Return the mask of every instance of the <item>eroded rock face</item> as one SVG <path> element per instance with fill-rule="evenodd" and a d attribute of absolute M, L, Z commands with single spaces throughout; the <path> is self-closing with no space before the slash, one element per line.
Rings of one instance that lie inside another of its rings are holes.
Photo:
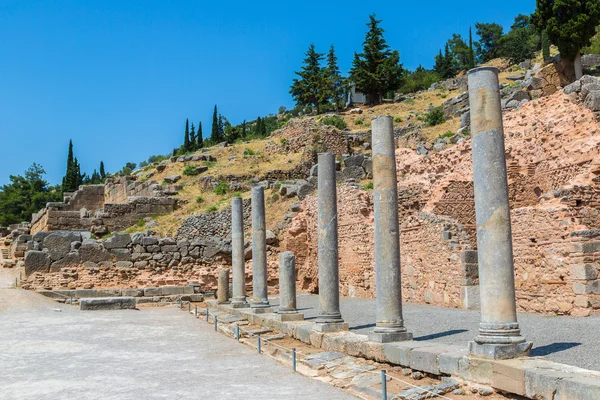
<path fill-rule="evenodd" d="M 58 232 L 50 234 L 43 239 L 43 248 L 47 249 L 50 258 L 54 261 L 58 260 L 66 256 L 71 250 L 71 242 L 81 240 L 81 236 L 73 232 Z"/>
<path fill-rule="evenodd" d="M 24 265 L 25 269 L 25 276 L 27 277 L 37 272 L 42 273 L 48 273 L 51 261 L 50 257 L 47 252 L 31 250 L 25 253 Z"/>

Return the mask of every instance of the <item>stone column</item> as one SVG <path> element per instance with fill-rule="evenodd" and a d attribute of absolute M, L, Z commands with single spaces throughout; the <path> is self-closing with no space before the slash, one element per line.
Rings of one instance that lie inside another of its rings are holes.
<path fill-rule="evenodd" d="M 400 246 L 400 237 L 398 209 L 397 179 L 395 153 L 395 145 L 393 129 L 393 118 L 389 116 L 380 116 L 372 119 L 372 152 L 374 191 L 374 246 L 376 281 L 376 326 L 369 336 L 370 341 L 385 342 L 408 340 L 412 340 L 412 334 L 408 333 L 404 325 L 402 310 L 401 277 Z"/>
<path fill-rule="evenodd" d="M 318 264 L 319 294 L 321 309 L 315 324 L 315 329 L 321 331 L 331 331 L 348 329 L 342 318 L 339 306 L 338 237 L 337 210 L 336 175 L 335 155 L 331 153 L 319 153 L 318 158 Z"/>
<path fill-rule="evenodd" d="M 225 304 L 229 302 L 229 269 L 223 269 L 219 270 L 218 279 L 218 283 L 217 296 L 218 304 Z"/>
<path fill-rule="evenodd" d="M 481 307 L 481 321 L 478 335 L 474 341 L 469 342 L 469 350 L 471 354 L 494 359 L 506 359 L 527 355 L 532 345 L 521 336 L 516 312 L 512 239 L 502 116 L 498 77 L 498 70 L 493 67 L 481 67 L 469 71 L 468 80 L 471 122 L 473 177 L 476 218 Z"/>
<path fill-rule="evenodd" d="M 251 301 L 251 306 L 254 312 L 268 312 L 272 311 L 268 300 L 267 281 L 266 233 L 265 211 L 264 196 L 264 188 L 261 186 L 252 187 L 252 261 L 253 283 L 253 297 Z"/>
<path fill-rule="evenodd" d="M 244 249 L 243 218 L 243 207 L 241 198 L 235 197 L 232 200 L 232 214 L 231 218 L 232 224 L 232 271 L 233 289 L 232 306 L 238 308 L 249 307 L 246 301 Z"/>
<path fill-rule="evenodd" d="M 302 320 L 304 319 L 303 314 L 299 313 L 296 308 L 296 283 L 295 256 L 291 251 L 279 253 L 279 279 L 280 305 L 278 311 L 278 316 L 281 321 Z"/>

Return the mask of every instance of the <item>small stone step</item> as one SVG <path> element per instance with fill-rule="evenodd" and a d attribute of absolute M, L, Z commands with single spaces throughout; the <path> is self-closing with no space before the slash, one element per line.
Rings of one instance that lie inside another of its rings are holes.
<path fill-rule="evenodd" d="M 281 334 L 276 334 L 268 335 L 264 336 L 264 340 L 271 341 L 284 339 L 286 336 L 285 334 L 279 333 Z"/>
<path fill-rule="evenodd" d="M 258 329 L 246 330 L 246 333 L 253 335 L 262 334 L 272 332 L 272 330 L 267 328 L 260 328 Z"/>

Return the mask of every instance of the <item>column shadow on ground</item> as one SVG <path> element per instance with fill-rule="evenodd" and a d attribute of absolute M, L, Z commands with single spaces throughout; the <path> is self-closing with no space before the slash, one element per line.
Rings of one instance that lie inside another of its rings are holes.
<path fill-rule="evenodd" d="M 418 341 L 422 341 L 433 340 L 442 337 L 449 336 L 466 332 L 468 332 L 468 330 L 462 329 L 457 329 L 455 330 L 450 330 L 437 333 L 418 337 L 416 337 L 412 340 Z"/>
<path fill-rule="evenodd" d="M 547 345 L 533 348 L 531 351 L 530 356 L 545 356 L 554 353 L 567 350 L 581 345 L 583 343 L 575 342 L 558 342 Z"/>
<path fill-rule="evenodd" d="M 372 324 L 359 325 L 350 327 L 349 330 L 358 330 L 362 329 L 371 328 L 375 327 L 377 325 L 374 323 L 370 323 Z"/>

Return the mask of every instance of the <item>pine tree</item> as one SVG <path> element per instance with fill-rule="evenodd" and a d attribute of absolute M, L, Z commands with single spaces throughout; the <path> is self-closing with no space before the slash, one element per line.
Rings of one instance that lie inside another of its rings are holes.
<path fill-rule="evenodd" d="M 101 178 L 104 179 L 106 175 L 105 170 L 104 164 L 102 160 L 100 163 L 99 172 Z"/>
<path fill-rule="evenodd" d="M 476 33 L 480 38 L 479 42 L 475 44 L 478 60 L 483 63 L 487 62 L 499 56 L 500 46 L 499 40 L 503 35 L 503 28 L 496 23 L 475 23 Z"/>
<path fill-rule="evenodd" d="M 185 130 L 183 147 L 183 151 L 186 152 L 190 150 L 190 146 L 189 127 L 189 123 L 188 119 L 186 119 L 186 123 Z"/>
<path fill-rule="evenodd" d="M 367 24 L 369 29 L 363 44 L 363 53 L 355 54 L 352 68 L 350 74 L 351 79 L 355 85 L 357 90 L 369 96 L 371 102 L 376 102 L 381 103 L 385 94 L 400 88 L 403 82 L 404 71 L 400 59 L 400 53 L 396 50 L 392 51 L 383 37 L 384 30 L 379 26 L 382 21 L 376 19 L 375 15 L 369 15 L 370 20 Z"/>
<path fill-rule="evenodd" d="M 212 125 L 211 138 L 212 144 L 216 144 L 220 142 L 221 142 L 221 138 L 219 135 L 219 121 L 217 107 L 215 104 L 212 121 Z"/>
<path fill-rule="evenodd" d="M 198 126 L 198 130 L 196 136 L 196 145 L 197 149 L 202 148 L 203 146 L 203 139 L 202 126 L 202 122 L 199 122 Z"/>
<path fill-rule="evenodd" d="M 192 122 L 190 133 L 190 150 L 194 151 L 197 147 L 196 142 L 196 138 L 195 127 L 193 123 Z"/>
<path fill-rule="evenodd" d="M 546 60 L 550 57 L 550 42 L 547 31 L 545 28 L 542 32 L 542 47 L 543 59 Z"/>
<path fill-rule="evenodd" d="M 312 105 L 315 109 L 316 113 L 319 114 L 322 106 L 326 103 L 328 95 L 327 82 L 325 71 L 320 65 L 323 58 L 323 53 L 316 53 L 314 42 L 309 47 L 306 53 L 306 57 L 303 61 L 303 65 L 300 72 L 295 72 L 301 79 L 294 79 L 290 89 L 290 93 L 298 105 Z"/>
<path fill-rule="evenodd" d="M 335 53 L 335 48 L 332 44 L 327 55 L 327 65 L 326 72 L 328 81 L 329 97 L 334 104 L 336 111 L 339 112 L 344 100 L 344 96 L 346 93 L 346 85 L 345 80 L 341 75 L 338 65 L 338 59 Z"/>
<path fill-rule="evenodd" d="M 244 138 L 245 138 L 247 134 L 246 129 L 246 120 L 244 120 L 242 124 L 242 130 L 241 137 Z"/>

